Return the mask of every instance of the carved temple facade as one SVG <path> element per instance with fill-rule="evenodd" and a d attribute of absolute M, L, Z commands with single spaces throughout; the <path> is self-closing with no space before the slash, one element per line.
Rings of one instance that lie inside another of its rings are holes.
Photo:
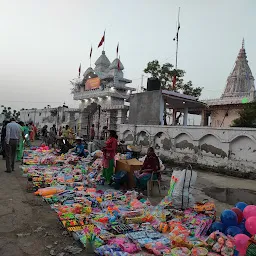
<path fill-rule="evenodd" d="M 124 78 L 123 71 L 124 67 L 119 58 L 117 58 L 111 63 L 107 57 L 104 50 L 100 57 L 96 60 L 94 70 L 91 66 L 84 72 L 82 80 L 77 83 L 73 89 L 74 100 L 78 100 L 81 101 L 79 108 L 80 110 L 80 116 L 78 132 L 79 136 L 88 136 L 91 127 L 93 123 L 95 127 L 96 137 L 98 137 L 105 126 L 109 129 L 113 129 L 116 130 L 119 124 L 125 123 L 127 119 L 127 112 L 129 107 L 125 105 L 125 101 L 129 96 L 131 92 L 136 89 L 125 86 L 133 81 Z"/>

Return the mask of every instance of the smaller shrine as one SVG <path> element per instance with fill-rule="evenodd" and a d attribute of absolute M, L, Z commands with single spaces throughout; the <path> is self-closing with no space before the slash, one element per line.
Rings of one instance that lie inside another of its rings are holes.
<path fill-rule="evenodd" d="M 202 125 L 208 125 L 214 127 L 228 127 L 232 125 L 233 121 L 239 117 L 239 113 L 243 108 L 243 104 L 254 101 L 255 99 L 255 91 L 254 78 L 252 74 L 251 70 L 249 66 L 243 40 L 241 48 L 239 52 L 233 69 L 229 76 L 228 75 L 226 86 L 222 95 L 219 99 L 206 100 L 204 101 L 208 106 L 207 110 L 203 110 L 202 121 Z"/>
<path fill-rule="evenodd" d="M 122 124 L 126 122 L 127 118 L 127 112 L 129 107 L 125 105 L 125 101 L 129 96 L 131 92 L 136 89 L 125 85 L 133 81 L 125 78 L 123 73 L 124 67 L 119 58 L 117 58 L 111 63 L 103 50 L 101 56 L 96 60 L 94 70 L 91 66 L 84 72 L 83 77 L 75 86 L 73 89 L 73 99 L 81 101 L 79 108 L 80 108 L 80 118 L 79 123 L 80 123 L 78 132 L 80 136 L 89 136 L 90 127 L 94 124 L 96 135 L 96 137 L 100 137 L 103 127 L 116 130 L 118 128 L 118 124 Z"/>

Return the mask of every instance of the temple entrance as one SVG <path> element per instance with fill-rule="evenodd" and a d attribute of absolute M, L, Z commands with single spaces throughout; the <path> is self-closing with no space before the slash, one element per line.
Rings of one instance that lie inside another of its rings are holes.
<path fill-rule="evenodd" d="M 95 139 L 101 139 L 102 135 L 103 137 L 103 134 L 104 127 L 106 131 L 107 130 L 109 126 L 109 119 L 107 113 L 107 111 L 102 109 L 101 105 L 97 104 L 98 103 L 93 102 L 83 110 L 81 118 L 81 136 L 83 136 L 85 140 L 89 140 L 90 138 L 90 130 L 92 126 L 93 125 L 94 125 L 95 135 Z"/>

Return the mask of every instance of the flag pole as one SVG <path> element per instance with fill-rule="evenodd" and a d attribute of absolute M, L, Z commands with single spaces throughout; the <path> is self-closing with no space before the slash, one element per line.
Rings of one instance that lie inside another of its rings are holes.
<path fill-rule="evenodd" d="M 103 51 L 105 51 L 105 43 L 106 39 L 105 34 L 106 28 L 104 31 L 104 38 Z"/>
<path fill-rule="evenodd" d="M 180 8 L 179 6 L 178 15 L 178 20 L 177 27 L 176 42 L 176 59 L 175 68 L 177 71 L 178 59 L 178 49 L 179 43 L 178 45 L 179 41 L 178 36 L 179 30 L 179 26 L 180 26 L 179 22 L 180 12 Z"/>

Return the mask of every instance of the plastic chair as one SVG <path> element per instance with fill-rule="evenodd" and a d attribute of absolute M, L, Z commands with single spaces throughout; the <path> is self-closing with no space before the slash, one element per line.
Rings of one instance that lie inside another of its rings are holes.
<path fill-rule="evenodd" d="M 154 178 L 154 174 L 156 174 L 157 177 L 158 177 L 158 174 L 162 173 L 159 171 L 155 171 L 157 172 L 152 172 L 151 177 L 148 181 L 147 184 L 147 196 L 149 197 L 152 193 L 152 189 L 154 185 L 154 183 L 157 183 L 158 185 L 159 193 L 161 196 L 161 185 L 160 180 L 161 179 L 157 178 Z"/>

